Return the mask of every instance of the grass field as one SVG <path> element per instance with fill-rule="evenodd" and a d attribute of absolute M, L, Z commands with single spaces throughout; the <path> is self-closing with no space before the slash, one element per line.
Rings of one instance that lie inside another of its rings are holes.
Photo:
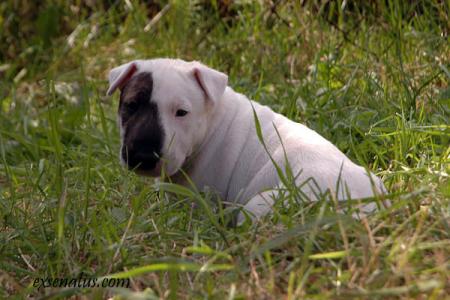
<path fill-rule="evenodd" d="M 450 296 L 450 80 L 449 1 L 313 1 L 237 2 L 179 1 L 147 5 L 135 1 L 95 2 L 46 1 L 37 7 L 37 1 L 8 1 L 0 3 L 0 176 L 0 298 L 57 298 L 74 297 L 98 299 L 114 296 L 121 299 L 351 299 L 444 299 Z M 226 225 L 230 212 L 215 204 L 210 194 L 197 194 L 170 185 L 171 194 L 157 188 L 153 179 L 139 177 L 121 167 L 118 160 L 119 138 L 116 120 L 118 97 L 106 98 L 108 70 L 133 58 L 178 57 L 188 60 L 199 60 L 228 74 L 230 84 L 234 89 L 315 130 L 334 143 L 354 161 L 369 168 L 384 180 L 392 205 L 360 220 L 350 218 L 352 202 L 343 212 L 337 213 L 333 201 L 301 202 L 293 196 L 289 209 L 278 204 L 275 215 L 256 224 L 231 228 Z M 64 288 L 33 285 L 36 280 L 50 278 L 101 278 L 112 274 L 130 279 L 130 288 Z"/>

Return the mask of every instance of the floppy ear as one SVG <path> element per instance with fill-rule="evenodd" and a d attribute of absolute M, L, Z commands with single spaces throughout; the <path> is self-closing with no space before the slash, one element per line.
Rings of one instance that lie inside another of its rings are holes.
<path fill-rule="evenodd" d="M 121 89 L 137 70 L 137 67 L 136 62 L 132 62 L 125 64 L 115 68 L 110 71 L 109 76 L 109 87 L 107 93 L 108 96 L 112 95 L 117 88 Z"/>
<path fill-rule="evenodd" d="M 228 81 L 228 76 L 225 74 L 208 67 L 196 62 L 194 62 L 193 72 L 194 76 L 201 88 L 204 92 L 209 100 L 215 103 L 220 100 L 225 91 Z"/>

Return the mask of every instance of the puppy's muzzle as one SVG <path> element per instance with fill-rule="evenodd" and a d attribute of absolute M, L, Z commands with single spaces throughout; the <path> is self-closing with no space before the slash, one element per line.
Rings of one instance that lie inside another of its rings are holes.
<path fill-rule="evenodd" d="M 137 141 L 128 145 L 124 145 L 122 148 L 122 157 L 125 162 L 130 170 L 135 170 L 148 171 L 153 170 L 156 166 L 160 159 L 160 155 L 157 149 L 148 145 L 148 142 L 144 141 Z"/>

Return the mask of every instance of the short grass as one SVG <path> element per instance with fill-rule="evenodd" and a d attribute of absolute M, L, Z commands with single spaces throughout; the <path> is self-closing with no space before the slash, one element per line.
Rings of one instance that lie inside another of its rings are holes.
<path fill-rule="evenodd" d="M 34 2 L 5 1 L 0 5 L 1 44 L 0 83 L 0 297 L 64 298 L 69 296 L 98 299 L 113 296 L 131 299 L 296 299 L 301 298 L 334 299 L 365 298 L 444 299 L 450 295 L 450 148 L 450 92 L 449 1 L 357 1 L 280 1 L 259 3 L 231 2 L 176 2 L 147 5 L 132 1 L 101 2 L 78 7 L 78 2 L 52 1 L 33 8 Z M 290 208 L 279 207 L 274 215 L 256 224 L 233 228 L 227 226 L 228 211 L 220 209 L 210 194 L 197 194 L 174 186 L 156 185 L 153 179 L 139 177 L 123 169 L 118 160 L 117 97 L 105 98 L 108 70 L 132 58 L 174 57 L 199 60 L 229 74 L 231 87 L 295 120 L 306 124 L 334 143 L 353 160 L 369 168 L 382 177 L 390 193 L 391 206 L 361 220 L 349 218 L 352 204 L 338 214 L 333 201 L 305 202 L 290 194 Z M 32 287 L 36 278 L 101 277 L 118 273 L 131 279 L 130 289 Z"/>

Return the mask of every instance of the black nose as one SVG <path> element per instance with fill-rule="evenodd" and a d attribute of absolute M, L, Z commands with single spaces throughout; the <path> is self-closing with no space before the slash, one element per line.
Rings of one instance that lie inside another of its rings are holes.
<path fill-rule="evenodd" d="M 122 148 L 122 156 L 123 160 L 127 163 L 129 169 L 151 170 L 154 169 L 160 158 L 160 154 L 152 147 L 143 147 L 138 143 L 134 143 L 136 144 L 130 146 L 124 145 Z"/>

